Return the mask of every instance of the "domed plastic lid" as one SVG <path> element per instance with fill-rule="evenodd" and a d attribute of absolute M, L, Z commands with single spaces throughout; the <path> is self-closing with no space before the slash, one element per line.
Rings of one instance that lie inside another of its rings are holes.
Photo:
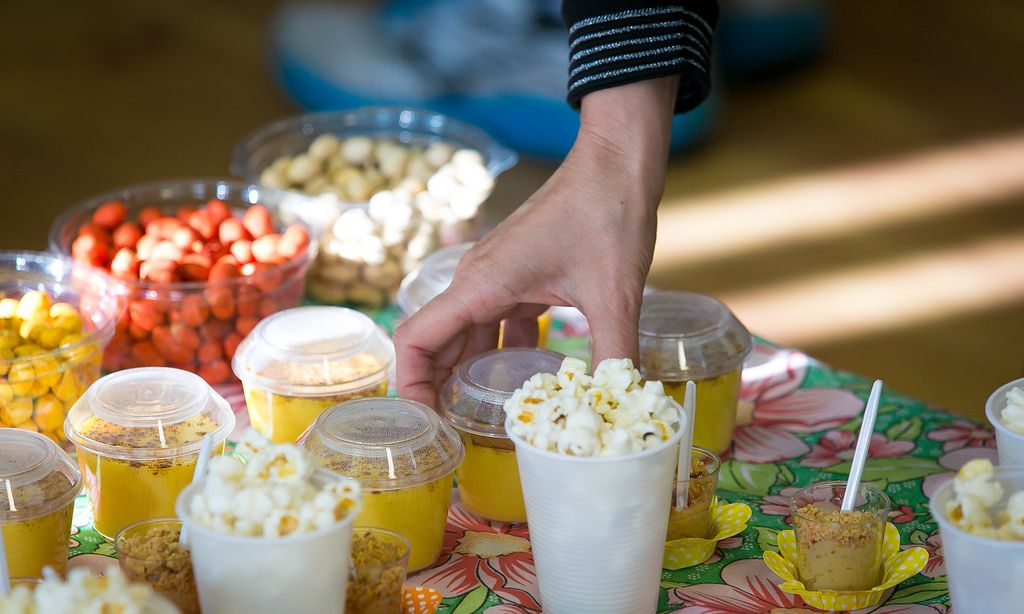
<path fill-rule="evenodd" d="M 431 254 L 402 280 L 395 300 L 406 316 L 411 316 L 431 300 L 447 289 L 453 280 L 456 268 L 461 257 L 474 245 L 470 242 L 456 245 L 439 250 Z"/>
<path fill-rule="evenodd" d="M 457 435 L 451 427 L 441 422 L 435 412 L 422 404 L 410 400 L 378 397 L 354 400 L 333 406 L 320 415 L 300 444 L 313 454 L 319 466 L 359 479 L 364 487 L 373 490 L 396 490 L 425 484 L 451 474 L 463 459 L 464 449 Z"/>
<path fill-rule="evenodd" d="M 394 362 L 394 346 L 386 333 L 367 316 L 355 310 L 331 306 L 305 306 L 281 311 L 262 320 L 238 347 L 233 362 L 233 371 L 246 385 L 263 387 L 274 393 L 289 396 L 326 396 L 355 392 L 374 387 L 387 380 Z"/>
<path fill-rule="evenodd" d="M 50 439 L 37 433 L 21 429 L 0 428 L 0 523 L 18 522 L 46 515 L 69 504 L 82 491 L 82 480 L 80 472 L 70 458 Z"/>
<path fill-rule="evenodd" d="M 458 429 L 479 435 L 505 438 L 505 419 L 504 404 L 523 383 L 537 373 L 557 373 L 564 358 L 561 354 L 547 350 L 531 348 L 508 348 L 489 351 L 462 363 L 442 388 L 439 409 L 445 419 Z"/>
<path fill-rule="evenodd" d="M 655 291 L 644 297 L 640 315 L 639 338 L 642 369 L 646 378 L 674 381 L 715 377 L 739 368 L 753 347 L 751 335 L 722 302 L 712 297 L 696 293 L 675 291 Z"/>
<path fill-rule="evenodd" d="M 72 407 L 65 423 L 65 431 L 76 445 L 99 455 L 130 459 L 165 459 L 198 452 L 203 436 L 212 432 L 215 443 L 223 441 L 234 428 L 235 417 L 227 401 L 213 390 L 200 376 L 174 368 L 151 367 L 124 370 L 107 375 L 96 381 Z"/>

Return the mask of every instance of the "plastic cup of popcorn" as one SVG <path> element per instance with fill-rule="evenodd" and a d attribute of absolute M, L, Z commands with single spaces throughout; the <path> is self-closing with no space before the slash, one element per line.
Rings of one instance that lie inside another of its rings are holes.
<path fill-rule="evenodd" d="M 1018 580 L 1024 576 L 1024 541 L 1001 540 L 972 534 L 957 525 L 950 519 L 947 507 L 955 498 L 953 480 L 949 480 L 938 489 L 931 499 L 930 512 L 939 525 L 953 611 L 992 614 L 1018 614 L 1024 601 L 1024 583 Z M 1024 489 L 1024 467 L 996 467 L 992 478 L 1003 486 L 1004 496 L 990 511 L 996 516 L 1006 508 L 1007 500 L 1011 495 Z"/>
<path fill-rule="evenodd" d="M 1024 377 L 1003 385 L 992 393 L 986 403 L 985 411 L 987 419 L 991 423 L 995 430 L 999 464 L 1004 466 L 1019 465 L 1024 465 L 1024 434 L 1016 431 L 1008 427 L 1003 418 L 1003 411 L 1007 404 L 1007 396 L 1013 388 L 1024 388 Z"/>
<path fill-rule="evenodd" d="M 234 535 L 208 528 L 196 522 L 190 514 L 190 502 L 203 486 L 204 482 L 197 482 L 186 488 L 177 500 L 176 511 L 188 533 L 194 573 L 202 611 L 223 614 L 279 614 L 283 612 L 340 612 L 344 610 L 349 575 L 353 522 L 360 511 L 358 501 L 345 517 L 330 526 L 314 531 L 292 533 L 283 537 Z M 346 477 L 324 470 L 316 470 L 312 477 L 313 485 L 321 487 L 331 481 L 349 481 Z"/>

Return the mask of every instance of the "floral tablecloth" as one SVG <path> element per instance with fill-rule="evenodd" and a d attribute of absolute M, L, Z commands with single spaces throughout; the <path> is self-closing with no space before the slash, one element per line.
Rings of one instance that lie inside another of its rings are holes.
<path fill-rule="evenodd" d="M 776 548 L 776 533 L 788 527 L 788 497 L 802 486 L 821 480 L 846 478 L 870 380 L 828 367 L 795 350 L 780 348 L 759 341 L 744 377 L 735 441 L 722 463 L 718 495 L 724 500 L 747 502 L 754 513 L 744 534 L 721 541 L 711 559 L 702 565 L 676 571 L 663 570 L 658 611 L 691 614 L 813 612 L 799 597 L 778 590 L 779 579 L 761 562 L 762 551 Z M 890 519 L 899 529 L 904 546 L 921 545 L 931 555 L 924 572 L 895 587 L 878 606 L 860 611 L 881 614 L 944 614 L 950 611 L 940 535 L 928 509 L 928 497 L 970 458 L 986 457 L 995 461 L 994 439 L 991 430 L 890 390 L 884 392 L 863 480 L 886 491 L 894 503 Z M 469 513 L 458 503 L 456 491 L 449 516 L 442 555 L 435 565 L 410 577 L 408 584 L 433 587 L 445 595 L 439 614 L 508 614 L 540 611 L 527 525 L 485 522 Z M 114 549 L 92 529 L 88 506 L 82 496 L 76 503 L 71 549 L 72 565 L 98 565 L 107 562 Z M 584 357 L 588 353 L 586 322 L 565 313 L 555 318 L 548 347 L 564 353 Z M 373 315 L 390 329 L 397 316 L 392 310 Z"/>

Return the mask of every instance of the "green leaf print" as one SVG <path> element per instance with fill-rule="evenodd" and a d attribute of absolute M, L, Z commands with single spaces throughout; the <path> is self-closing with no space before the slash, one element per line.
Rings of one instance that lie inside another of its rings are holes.
<path fill-rule="evenodd" d="M 778 530 L 765 527 L 753 527 L 757 534 L 757 543 L 761 551 L 778 551 L 778 547 L 777 540 Z"/>
<path fill-rule="evenodd" d="M 731 459 L 722 462 L 719 477 L 719 487 L 723 490 L 761 496 L 766 496 L 774 485 L 783 486 L 793 483 L 794 476 L 791 470 L 784 465 L 771 463 L 761 464 L 748 463 Z"/>
<path fill-rule="evenodd" d="M 866 481 L 872 481 L 887 479 L 889 483 L 918 479 L 944 471 L 934 459 L 905 456 L 896 458 L 885 458 L 869 459 L 864 469 L 862 479 Z M 851 463 L 847 461 L 827 467 L 825 471 L 833 473 L 848 475 Z"/>
<path fill-rule="evenodd" d="M 924 544 L 929 536 L 929 534 L 922 530 L 918 529 L 912 532 L 909 536 L 910 543 L 917 544 Z"/>
<path fill-rule="evenodd" d="M 899 422 L 894 424 L 885 430 L 886 437 L 890 440 L 896 440 L 915 441 L 921 436 L 924 426 L 924 421 L 919 415 Z"/>
<path fill-rule="evenodd" d="M 895 591 L 886 602 L 888 604 L 915 604 L 939 598 L 948 596 L 948 588 L 946 579 L 938 579 L 930 581 L 903 587 Z"/>
<path fill-rule="evenodd" d="M 476 588 L 472 591 L 463 596 L 457 607 L 452 612 L 452 614 L 471 614 L 477 611 L 486 601 L 488 594 L 488 589 L 482 585 Z"/>

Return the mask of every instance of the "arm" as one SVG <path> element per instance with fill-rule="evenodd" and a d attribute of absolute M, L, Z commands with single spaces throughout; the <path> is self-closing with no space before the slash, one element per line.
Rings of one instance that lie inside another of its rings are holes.
<path fill-rule="evenodd" d="M 683 89 L 688 77 L 678 70 L 666 75 L 647 73 L 645 68 L 633 71 L 625 81 L 619 73 L 612 82 L 590 91 L 590 84 L 600 84 L 601 77 L 570 88 L 570 102 L 579 105 L 581 125 L 575 145 L 551 178 L 527 201 L 467 253 L 459 265 L 452 285 L 396 330 L 399 394 L 433 406 L 440 387 L 461 360 L 496 346 L 499 323 L 505 319 L 505 346 L 533 346 L 537 336 L 536 317 L 555 304 L 578 307 L 587 317 L 593 333 L 592 351 L 594 363 L 608 357 L 638 357 L 637 325 L 644 282 L 650 268 L 656 232 L 656 213 L 663 189 L 672 114 L 698 94 Z M 585 67 L 578 75 L 605 73 L 608 63 Z M 594 31 L 585 27 L 576 29 L 571 37 Z"/>

